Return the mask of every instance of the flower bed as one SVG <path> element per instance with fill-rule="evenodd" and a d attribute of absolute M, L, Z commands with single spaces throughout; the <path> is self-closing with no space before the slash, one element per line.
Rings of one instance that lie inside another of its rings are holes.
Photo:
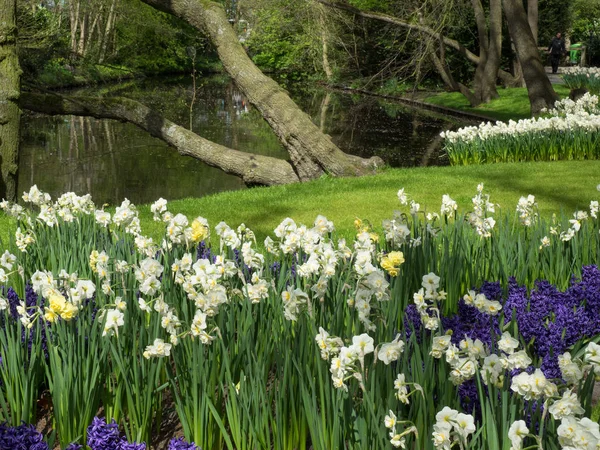
<path fill-rule="evenodd" d="M 373 448 L 448 449 L 577 448 L 583 438 L 595 447 L 600 441 L 599 425 L 590 421 L 595 373 L 600 369 L 599 324 L 600 294 L 598 201 L 593 201 L 587 210 L 546 222 L 537 217 L 535 197 L 521 197 L 514 214 L 501 213 L 479 184 L 471 211 L 459 214 L 455 200 L 445 194 L 439 212 L 426 212 L 401 189 L 398 193 L 401 210 L 379 227 L 357 218 L 354 243 L 335 238 L 334 224 L 320 215 L 310 227 L 285 219 L 259 249 L 251 229 L 242 224 L 236 230 L 221 222 L 214 228 L 221 245 L 209 247 L 210 228 L 206 220 L 171 213 L 162 198 L 151 207 L 157 221 L 165 222 L 165 237 L 160 243 L 142 235 L 135 206 L 126 201 L 112 214 L 96 207 L 89 197 L 67 193 L 55 202 L 35 187 L 23 197 L 30 209 L 2 202 L 1 207 L 20 221 L 14 240 L 0 258 L 0 418 L 7 423 L 0 433 L 37 450 L 46 448 L 41 436 L 21 423 L 36 423 L 38 398 L 47 390 L 51 403 L 57 439 L 62 448 L 139 449 L 156 445 L 166 403 L 175 408 L 184 436 L 169 443 L 173 449 L 360 449 Z"/>
<path fill-rule="evenodd" d="M 483 123 L 478 126 L 465 127 L 455 131 L 446 131 L 441 134 L 444 139 L 444 148 L 448 154 L 451 164 L 460 165 L 505 162 L 535 161 L 576 160 L 596 159 L 600 158 L 600 114 L 597 97 L 587 94 L 575 103 L 568 99 L 557 102 L 554 110 L 550 111 L 544 116 L 505 123 Z"/>
<path fill-rule="evenodd" d="M 568 67 L 563 70 L 563 79 L 567 87 L 573 90 L 585 90 L 595 95 L 600 95 L 600 68 L 592 67 Z"/>

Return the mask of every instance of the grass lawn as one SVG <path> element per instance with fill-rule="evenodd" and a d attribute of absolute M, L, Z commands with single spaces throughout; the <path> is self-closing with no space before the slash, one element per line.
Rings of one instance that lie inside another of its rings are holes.
<path fill-rule="evenodd" d="M 404 187 L 410 198 L 420 203 L 426 211 L 439 211 L 442 194 L 448 194 L 459 203 L 460 208 L 465 212 L 469 208 L 478 183 L 483 182 L 494 203 L 500 204 L 502 210 L 513 212 L 520 195 L 535 194 L 542 215 L 548 217 L 563 210 L 570 215 L 575 209 L 588 209 L 590 200 L 600 198 L 596 187 L 600 182 L 600 161 L 562 161 L 550 162 L 495 164 L 472 166 L 390 169 L 376 176 L 343 179 L 325 178 L 308 183 L 266 188 L 257 188 L 169 202 L 169 209 L 175 213 L 180 212 L 191 218 L 200 215 L 207 218 L 212 227 L 222 220 L 235 227 L 243 222 L 255 231 L 261 241 L 283 218 L 290 217 L 300 223 L 311 224 L 319 213 L 334 221 L 339 233 L 347 237 L 353 236 L 353 222 L 356 217 L 369 220 L 379 228 L 383 219 L 391 217 L 393 210 L 400 209 L 397 194 L 398 189 Z M 155 238 L 161 236 L 163 225 L 152 221 L 149 205 L 140 205 L 139 209 L 143 232 Z M 12 220 L 0 212 L 0 236 L 4 242 L 15 226 Z"/>
<path fill-rule="evenodd" d="M 423 101 L 442 106 L 472 112 L 502 121 L 515 120 L 531 117 L 530 105 L 526 88 L 508 88 L 504 89 L 500 88 L 498 91 L 500 97 L 488 103 L 475 108 L 470 107 L 469 103 L 462 94 L 455 92 L 447 92 L 439 93 L 428 97 Z M 553 85 L 554 89 L 561 98 L 567 97 L 570 91 L 565 85 Z"/>

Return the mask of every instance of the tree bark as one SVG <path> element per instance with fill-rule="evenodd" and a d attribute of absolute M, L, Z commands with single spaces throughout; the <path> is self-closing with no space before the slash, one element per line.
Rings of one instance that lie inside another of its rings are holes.
<path fill-rule="evenodd" d="M 501 62 L 502 46 L 502 5 L 501 0 L 490 0 L 489 11 L 489 29 L 487 53 L 487 58 L 481 74 L 481 84 L 478 93 L 476 90 L 476 95 L 484 104 L 495 98 L 499 97 L 496 86 Z"/>
<path fill-rule="evenodd" d="M 537 47 L 538 41 L 538 33 L 539 13 L 538 0 L 527 0 L 528 10 L 527 14 L 528 18 L 528 22 L 532 32 L 536 45 Z"/>
<path fill-rule="evenodd" d="M 103 63 L 106 56 L 106 52 L 108 43 L 112 30 L 114 23 L 116 0 L 112 0 L 110 8 L 107 19 L 106 25 L 103 36 L 100 38 L 101 45 L 98 59 L 99 63 Z"/>
<path fill-rule="evenodd" d="M 86 53 L 86 33 L 90 11 L 86 11 L 81 17 L 79 27 L 80 35 L 77 47 L 77 55 L 80 57 L 84 57 Z"/>
<path fill-rule="evenodd" d="M 201 137 L 189 130 L 170 121 L 144 105 L 133 100 L 124 98 L 68 97 L 52 94 L 21 93 L 20 104 L 22 108 L 49 115 L 66 115 L 87 116 L 106 119 L 114 119 L 132 123 L 175 148 L 181 155 L 195 157 L 207 164 L 239 177 L 248 185 L 270 185 L 294 183 L 300 181 L 291 165 L 285 160 L 242 152 L 212 142 Z"/>
<path fill-rule="evenodd" d="M 16 198 L 20 120 L 19 98 L 20 94 L 20 79 L 21 73 L 16 48 L 17 29 L 16 24 L 16 0 L 0 0 L 0 199 L 4 198 L 13 202 Z"/>
<path fill-rule="evenodd" d="M 79 24 L 80 0 L 70 0 L 69 3 L 70 30 L 70 46 L 72 55 L 77 55 L 77 32 Z"/>
<path fill-rule="evenodd" d="M 220 4 L 207 0 L 141 0 L 146 4 L 180 18 L 205 33 L 215 47 L 225 69 L 248 99 L 261 113 L 287 150 L 298 175 L 301 181 L 317 178 L 326 172 L 335 176 L 352 176 L 365 174 L 382 164 L 381 158 L 375 157 L 368 160 L 345 154 L 332 142 L 330 137 L 322 133 L 306 113 L 300 110 L 283 89 L 274 81 L 262 73 L 249 58 L 228 21 L 224 9 Z"/>
<path fill-rule="evenodd" d="M 325 7 L 320 4 L 316 4 L 317 9 L 318 9 L 320 34 L 322 45 L 322 59 L 323 69 L 327 78 L 327 80 L 331 80 L 333 77 L 333 72 L 329 61 L 328 42 L 328 31 L 326 22 L 325 17 Z"/>
<path fill-rule="evenodd" d="M 503 0 L 504 11 L 507 19 L 509 31 L 513 42 L 514 42 L 519 61 L 522 68 L 530 102 L 532 114 L 537 114 L 544 108 L 552 108 L 554 104 L 559 98 L 555 92 L 549 80 L 541 61 L 535 40 L 531 30 L 522 0 Z"/>

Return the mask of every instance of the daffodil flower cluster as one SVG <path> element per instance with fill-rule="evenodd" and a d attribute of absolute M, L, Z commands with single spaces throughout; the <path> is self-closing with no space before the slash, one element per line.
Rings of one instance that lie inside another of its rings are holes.
<path fill-rule="evenodd" d="M 16 256 L 12 254 L 7 250 L 0 257 L 0 283 L 4 284 L 8 281 L 8 277 L 11 275 L 13 267 L 16 262 Z"/>
<path fill-rule="evenodd" d="M 352 344 L 349 346 L 344 346 L 342 339 L 331 335 L 321 327 L 315 338 L 323 359 L 327 360 L 331 359 L 330 368 L 333 384 L 336 388 L 348 391 L 346 381 L 351 378 L 356 378 L 359 382 L 363 390 L 363 375 L 365 372 L 365 356 L 371 353 L 375 352 L 375 346 L 374 339 L 365 333 L 352 337 Z M 380 348 L 376 353 L 375 363 L 378 357 L 386 366 L 399 359 L 404 349 L 405 345 L 398 334 L 395 339 L 389 343 L 383 343 Z"/>
<path fill-rule="evenodd" d="M 162 244 L 163 248 L 170 249 L 173 244 L 184 244 L 188 247 L 210 238 L 210 229 L 207 220 L 200 216 L 194 219 L 190 225 L 188 218 L 182 214 L 173 215 L 167 208 L 167 200 L 161 198 L 151 205 L 151 209 L 154 221 L 162 222 L 166 224 L 166 238 Z"/>
<path fill-rule="evenodd" d="M 542 116 L 529 119 L 522 119 L 518 121 L 511 120 L 507 123 L 501 122 L 496 123 L 484 122 L 477 126 L 468 126 L 455 131 L 445 131 L 440 134 L 449 144 L 467 144 L 476 141 L 481 142 L 492 138 L 521 136 L 533 133 L 542 133 L 552 131 L 564 131 L 576 128 L 589 132 L 597 132 L 600 128 L 600 118 L 597 110 L 592 110 L 593 113 L 588 112 L 590 105 L 597 102 L 597 98 L 593 99 L 589 96 L 572 105 L 568 103 L 559 104 L 559 110 L 551 110 L 549 118 Z"/>
<path fill-rule="evenodd" d="M 537 208 L 537 204 L 535 201 L 535 196 L 531 195 L 526 196 L 528 197 L 521 196 L 519 200 L 516 209 L 521 224 L 527 227 L 531 227 L 537 220 L 537 214 L 534 209 Z"/>
<path fill-rule="evenodd" d="M 62 270 L 59 276 L 59 280 L 56 280 L 51 272 L 47 271 L 36 271 L 33 275 L 31 281 L 34 292 L 47 300 L 47 305 L 43 311 L 43 315 L 46 320 L 51 323 L 56 322 L 59 317 L 65 321 L 69 321 L 77 317 L 84 300 L 89 300 L 93 298 L 96 290 L 95 284 L 89 280 L 78 279 L 77 274 L 69 274 Z M 27 311 L 21 311 L 21 320 L 29 320 Z"/>
<path fill-rule="evenodd" d="M 474 290 L 470 290 L 463 298 L 466 305 L 476 307 L 480 312 L 485 313 L 491 316 L 495 316 L 502 310 L 502 306 L 500 302 L 494 300 L 490 300 L 482 293 L 477 294 Z"/>
<path fill-rule="evenodd" d="M 590 216 L 596 219 L 598 207 L 598 201 L 591 201 L 590 206 L 590 214 L 588 215 L 587 211 L 577 211 L 573 213 L 573 219 L 569 220 L 570 225 L 568 229 L 561 231 L 560 224 L 550 227 L 550 234 L 557 237 L 563 242 L 567 242 L 574 238 L 581 229 L 582 223 L 588 220 Z M 544 236 L 541 240 L 540 250 L 551 245 L 551 240 L 548 236 Z"/>
<path fill-rule="evenodd" d="M 390 442 L 394 448 L 406 448 L 406 437 L 411 434 L 415 434 L 415 436 L 418 436 L 418 431 L 416 427 L 411 422 L 407 421 L 399 421 L 393 411 L 390 410 L 384 419 L 384 423 L 385 427 L 389 429 Z M 406 424 L 411 424 L 399 433 L 397 427 Z"/>
<path fill-rule="evenodd" d="M 383 256 L 380 261 L 381 266 L 390 276 L 395 277 L 399 274 L 399 268 L 405 261 L 404 257 L 402 252 L 398 251 L 393 251 L 388 254 Z"/>
<path fill-rule="evenodd" d="M 30 191 L 23 194 L 22 198 L 24 202 L 30 203 L 40 209 L 37 219 L 50 227 L 57 225 L 59 217 L 63 222 L 73 222 L 79 214 L 89 215 L 94 212 L 94 205 L 89 194 L 82 196 L 78 196 L 72 192 L 65 193 L 53 203 L 49 194 L 41 192 L 35 185 L 30 188 Z M 20 215 L 20 210 L 13 210 L 7 203 L 3 208 L 5 211 L 14 215 Z"/>
<path fill-rule="evenodd" d="M 487 238 L 491 237 L 491 233 L 496 223 L 494 218 L 487 215 L 489 213 L 495 213 L 495 205 L 489 201 L 489 194 L 483 194 L 484 185 L 481 182 L 477 187 L 477 194 L 472 198 L 473 211 L 467 215 L 467 220 L 480 236 Z"/>
<path fill-rule="evenodd" d="M 440 325 L 440 315 L 439 302 L 446 300 L 446 294 L 443 290 L 439 290 L 440 277 L 432 273 L 430 273 L 422 277 L 422 287 L 418 292 L 413 295 L 413 301 L 416 306 L 421 318 L 421 321 L 425 328 L 432 331 L 438 329 Z"/>
<path fill-rule="evenodd" d="M 473 416 L 468 414 L 464 414 L 446 406 L 436 414 L 436 423 L 434 424 L 432 436 L 433 443 L 436 449 L 445 450 L 450 450 L 455 444 L 462 448 L 466 448 L 469 436 L 476 431 L 475 421 Z"/>
<path fill-rule="evenodd" d="M 600 69 L 596 67 L 586 67 L 575 66 L 564 68 L 563 75 L 563 79 L 567 87 L 571 89 L 585 89 L 595 94 L 598 94 L 600 89 Z"/>
<path fill-rule="evenodd" d="M 598 108 L 599 102 L 599 97 L 588 92 L 575 101 L 569 98 L 565 98 L 555 102 L 554 109 L 547 111 L 542 111 L 550 114 L 554 116 L 565 116 L 568 114 L 596 114 L 600 113 L 600 109 Z"/>

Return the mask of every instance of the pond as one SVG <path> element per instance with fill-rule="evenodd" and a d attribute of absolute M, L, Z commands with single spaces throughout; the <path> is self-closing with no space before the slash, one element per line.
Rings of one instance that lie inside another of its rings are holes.
<path fill-rule="evenodd" d="M 134 203 L 149 203 L 162 196 L 170 200 L 188 197 L 197 197 L 222 191 L 246 188 L 241 180 L 192 158 L 182 156 L 163 142 L 132 125 L 118 121 L 68 116 L 49 117 L 36 115 L 24 117 L 18 177 L 18 193 L 27 190 L 34 184 L 54 197 L 68 191 L 91 194 L 97 204 L 114 204 L 127 197 Z M 327 91 L 319 87 L 294 86 L 289 89 L 292 97 L 334 141 L 343 151 L 362 156 L 378 155 L 392 167 L 402 167 L 449 164 L 441 153 L 438 134 L 450 124 L 429 114 L 406 109 L 398 104 L 370 97 Z M 192 104 L 194 90 L 190 78 L 147 79 L 78 90 L 71 93 L 82 95 L 126 96 L 138 100 L 159 111 L 166 117 L 193 130 L 204 137 L 231 148 L 286 159 L 287 154 L 265 121 L 227 77 L 220 75 L 197 79 L 195 100 Z"/>

